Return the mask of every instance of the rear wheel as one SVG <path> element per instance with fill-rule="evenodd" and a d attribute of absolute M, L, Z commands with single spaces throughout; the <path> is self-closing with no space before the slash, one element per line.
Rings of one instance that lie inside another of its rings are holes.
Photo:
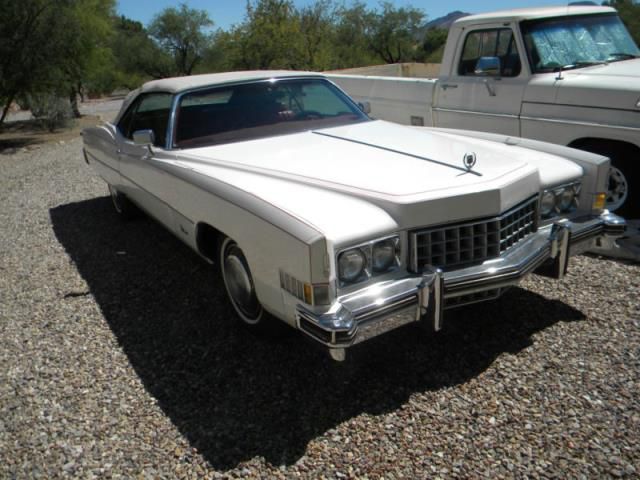
<path fill-rule="evenodd" d="M 114 209 L 120 218 L 124 220 L 129 220 L 134 218 L 139 215 L 139 211 L 137 207 L 122 193 L 117 190 L 113 185 L 109 184 L 108 187 L 110 195 Z"/>

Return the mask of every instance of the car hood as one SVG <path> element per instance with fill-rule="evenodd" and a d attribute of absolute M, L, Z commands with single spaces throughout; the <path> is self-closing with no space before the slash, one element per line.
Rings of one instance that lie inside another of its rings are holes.
<path fill-rule="evenodd" d="M 312 183 L 371 196 L 402 197 L 428 193 L 448 192 L 452 189 L 476 188 L 527 167 L 526 155 L 517 156 L 509 147 L 491 142 L 424 130 L 417 130 L 382 121 L 373 121 L 352 125 L 223 145 L 185 150 L 181 152 L 181 158 L 191 162 L 195 168 L 206 168 L 207 164 L 219 164 L 287 178 L 306 183 Z M 471 155 L 477 160 L 471 171 L 462 163 L 465 155 Z"/>
<path fill-rule="evenodd" d="M 407 127 L 381 121 L 373 121 L 361 124 L 306 132 L 238 143 L 178 151 L 170 162 L 183 171 L 179 175 L 216 179 L 260 199 L 313 226 L 335 245 L 349 245 L 378 235 L 426 225 L 433 225 L 496 215 L 537 194 L 543 186 L 565 183 L 582 175 L 581 167 L 560 157 L 517 146 L 464 136 L 449 131 Z M 463 165 L 463 156 L 475 152 L 477 162 L 471 174 Z"/>
<path fill-rule="evenodd" d="M 637 104 L 640 99 L 640 59 L 626 60 L 563 72 L 563 80 L 556 82 L 558 89 L 556 103 L 566 105 L 586 106 L 609 109 L 630 110 L 640 111 Z"/>

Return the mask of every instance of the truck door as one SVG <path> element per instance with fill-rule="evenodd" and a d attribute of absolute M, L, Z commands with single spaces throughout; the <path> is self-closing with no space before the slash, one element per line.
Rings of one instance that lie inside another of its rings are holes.
<path fill-rule="evenodd" d="M 484 131 L 519 136 L 519 118 L 522 100 L 528 79 L 526 64 L 522 59 L 514 30 L 509 26 L 502 25 L 498 26 L 483 25 L 468 31 L 462 31 L 463 39 L 448 72 L 443 72 L 436 86 L 434 116 L 435 126 Z"/>

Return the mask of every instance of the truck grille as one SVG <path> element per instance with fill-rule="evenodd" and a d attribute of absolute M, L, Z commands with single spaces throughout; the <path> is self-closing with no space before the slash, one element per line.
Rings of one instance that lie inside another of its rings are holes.
<path fill-rule="evenodd" d="M 480 263 L 486 260 L 495 258 L 537 229 L 537 209 L 538 197 L 535 196 L 504 213 L 497 217 L 457 224 L 447 225 L 411 232 L 410 237 L 412 252 L 411 265 L 415 272 L 427 265 L 435 266 L 444 270 Z"/>

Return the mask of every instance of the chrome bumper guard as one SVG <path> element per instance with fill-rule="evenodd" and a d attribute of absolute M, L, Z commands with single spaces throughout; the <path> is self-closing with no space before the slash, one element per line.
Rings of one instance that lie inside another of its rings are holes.
<path fill-rule="evenodd" d="M 565 221 L 542 227 L 499 257 L 475 266 L 444 272 L 432 266 L 425 266 L 420 274 L 408 274 L 398 279 L 383 281 L 338 298 L 327 312 L 318 313 L 302 305 L 297 306 L 296 320 L 298 328 L 317 341 L 328 347 L 332 357 L 336 360 L 344 360 L 345 348 L 369 339 L 410 323 L 420 322 L 436 332 L 442 328 L 442 316 L 445 309 L 496 298 L 508 287 L 516 284 L 525 276 L 533 272 L 559 279 L 563 278 L 567 270 L 569 257 L 589 249 L 598 237 L 614 238 L 622 235 L 626 229 L 626 223 L 624 219 L 608 212 L 597 217 L 588 217 Z"/>

